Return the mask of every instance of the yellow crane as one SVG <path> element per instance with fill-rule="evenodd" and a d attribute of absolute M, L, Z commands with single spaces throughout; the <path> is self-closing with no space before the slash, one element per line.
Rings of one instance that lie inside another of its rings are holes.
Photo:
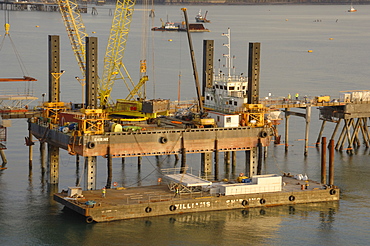
<path fill-rule="evenodd" d="M 123 63 L 124 53 L 136 0 L 117 0 L 108 41 L 104 58 L 104 62 L 103 73 L 99 81 L 99 98 L 101 107 L 106 108 L 110 106 L 109 102 L 111 91 L 116 80 L 122 79 L 129 91 L 129 93 L 125 100 L 133 100 L 135 96 L 140 96 L 139 90 L 148 79 L 146 75 L 146 67 L 145 60 L 141 62 L 140 68 L 141 78 L 138 84 L 134 83 Z M 58 3 L 65 27 L 68 34 L 73 51 L 80 68 L 83 77 L 85 77 L 86 66 L 85 55 L 85 37 L 88 36 L 85 29 L 77 3 L 73 0 L 58 0 Z"/>
<path fill-rule="evenodd" d="M 65 0 L 58 0 L 59 9 L 62 16 L 65 27 L 68 34 L 71 45 L 73 51 L 77 61 L 83 77 L 85 78 L 86 63 L 85 56 L 85 38 L 89 35 L 87 35 L 83 21 L 77 3 L 73 1 Z"/>
<path fill-rule="evenodd" d="M 99 87 L 100 106 L 105 107 L 109 106 L 109 99 L 113 85 L 116 80 L 122 79 L 126 85 L 130 92 L 132 92 L 131 87 L 136 87 L 123 63 L 124 52 L 126 44 L 136 0 L 117 0 L 115 11 L 113 16 L 111 28 L 105 55 L 103 72 Z"/>
<path fill-rule="evenodd" d="M 146 73 L 146 59 L 140 60 L 140 78 L 139 83 L 135 84 L 129 74 L 123 62 L 124 53 L 133 13 L 136 0 L 117 0 L 108 41 L 104 58 L 104 62 L 103 73 L 99 80 L 99 95 L 100 107 L 107 109 L 108 113 L 121 115 L 145 119 L 150 118 L 156 118 L 157 114 L 168 114 L 168 100 L 155 100 L 149 103 L 146 112 L 142 112 L 143 106 L 143 97 L 140 90 L 148 80 Z M 78 7 L 75 0 L 58 0 L 58 2 L 66 29 L 70 39 L 73 51 L 80 66 L 81 71 L 85 78 L 85 37 L 87 36 Z M 125 99 L 118 99 L 113 107 L 110 98 L 111 92 L 115 81 L 122 79 L 124 82 L 129 92 Z"/>

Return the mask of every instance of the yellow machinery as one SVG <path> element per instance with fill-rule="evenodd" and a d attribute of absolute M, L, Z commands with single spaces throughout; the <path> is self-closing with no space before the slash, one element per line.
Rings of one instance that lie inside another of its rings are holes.
<path fill-rule="evenodd" d="M 44 118 L 48 118 L 50 119 L 50 123 L 54 124 L 58 124 L 59 120 L 59 113 L 62 112 L 66 111 L 66 107 L 64 103 L 65 102 L 44 102 L 43 104 L 43 108 L 42 117 Z"/>
<path fill-rule="evenodd" d="M 263 127 L 265 124 L 264 120 L 264 116 L 266 112 L 266 108 L 261 104 L 244 104 L 245 111 L 240 113 L 241 115 L 241 125 L 244 126 L 259 127 Z"/>
<path fill-rule="evenodd" d="M 85 135 L 103 134 L 104 132 L 104 123 L 106 119 L 107 121 L 106 113 L 101 109 L 82 109 L 82 115 L 75 115 L 78 120 L 78 129 Z"/>
<path fill-rule="evenodd" d="M 330 102 L 330 96 L 326 95 L 324 96 L 317 96 L 316 95 L 315 100 L 317 103 Z"/>

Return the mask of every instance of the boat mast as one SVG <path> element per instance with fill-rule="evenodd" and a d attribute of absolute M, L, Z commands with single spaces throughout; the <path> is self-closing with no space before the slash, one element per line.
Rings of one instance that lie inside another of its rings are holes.
<path fill-rule="evenodd" d="M 227 62 L 226 66 L 228 67 L 228 76 L 230 79 L 231 75 L 231 58 L 230 60 L 231 55 L 229 54 L 231 54 L 230 37 L 230 28 L 228 28 L 228 32 L 227 34 L 223 33 L 222 32 L 222 36 L 224 36 L 228 38 L 228 42 L 229 43 L 225 44 L 222 45 L 228 48 L 228 54 L 223 54 L 224 57 L 226 57 L 226 64 Z"/>

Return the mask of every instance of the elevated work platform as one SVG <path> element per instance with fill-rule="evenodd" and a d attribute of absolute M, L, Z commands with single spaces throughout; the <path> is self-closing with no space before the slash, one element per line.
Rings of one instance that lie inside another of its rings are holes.
<path fill-rule="evenodd" d="M 257 146 L 259 139 L 264 147 L 270 144 L 272 133 L 269 128 L 236 127 L 234 128 L 207 128 L 185 129 L 166 129 L 146 130 L 126 132 L 107 132 L 97 135 L 80 135 L 78 131 L 62 132 L 62 127 L 58 126 L 52 127 L 49 122 L 43 122 L 41 118 L 34 118 L 29 123 L 31 133 L 37 138 L 69 151 L 69 152 L 83 156 L 105 156 L 110 155 L 114 158 L 120 157 L 147 156 L 163 155 L 183 153 L 202 153 L 216 151 L 229 151 L 248 150 Z M 261 134 L 261 132 L 267 132 L 267 134 Z M 260 139 L 261 135 L 266 137 Z"/>

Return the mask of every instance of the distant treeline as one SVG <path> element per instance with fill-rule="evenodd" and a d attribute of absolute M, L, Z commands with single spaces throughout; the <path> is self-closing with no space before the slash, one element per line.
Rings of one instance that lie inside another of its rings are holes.
<path fill-rule="evenodd" d="M 351 4 L 351 2 L 355 5 L 370 4 L 370 0 L 360 0 L 356 1 L 346 0 L 153 0 L 155 5 L 156 4 L 178 5 L 181 4 L 220 4 L 253 4 L 257 5 L 270 4 L 347 4 Z M 113 0 L 106 0 L 106 4 L 113 4 L 117 1 Z M 144 0 L 136 0 L 136 4 L 141 4 Z M 151 0 L 149 0 L 149 3 L 152 3 Z"/>

